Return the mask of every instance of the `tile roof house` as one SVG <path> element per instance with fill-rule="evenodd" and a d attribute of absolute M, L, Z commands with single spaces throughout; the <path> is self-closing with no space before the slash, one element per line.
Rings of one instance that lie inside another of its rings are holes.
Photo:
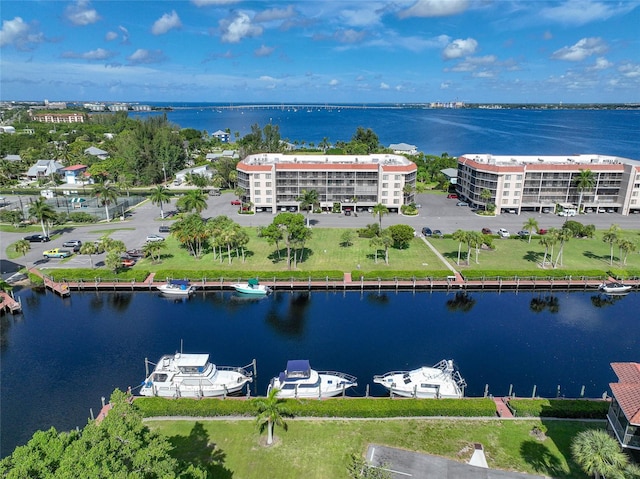
<path fill-rule="evenodd" d="M 86 172 L 88 167 L 86 165 L 78 164 L 63 168 L 62 172 L 63 172 L 65 179 L 66 184 L 83 184 L 86 180 Z"/>
<path fill-rule="evenodd" d="M 32 180 L 48 177 L 54 174 L 60 175 L 63 169 L 63 165 L 58 162 L 54 160 L 38 160 L 35 165 L 31 166 L 27 172 L 27 177 Z"/>
<path fill-rule="evenodd" d="M 92 146 L 84 150 L 84 154 L 94 156 L 100 159 L 105 159 L 109 157 L 109 156 L 108 152 L 100 149 Z"/>
<path fill-rule="evenodd" d="M 613 399 L 607 415 L 610 430 L 612 430 L 622 447 L 640 451 L 640 363 L 629 362 L 625 363 L 611 363 L 612 368 L 618 377 L 618 383 L 609 383 L 613 394 Z"/>
<path fill-rule="evenodd" d="M 220 130 L 215 131 L 211 136 L 218 139 L 222 142 L 229 142 L 230 138 L 230 134 L 227 132 Z"/>

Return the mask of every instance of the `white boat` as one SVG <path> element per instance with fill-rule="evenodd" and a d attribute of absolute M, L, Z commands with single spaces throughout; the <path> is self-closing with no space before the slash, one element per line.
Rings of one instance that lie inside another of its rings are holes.
<path fill-rule="evenodd" d="M 168 282 L 162 285 L 156 287 L 162 294 L 172 295 L 187 296 L 195 291 L 195 286 L 191 285 L 188 280 L 169 280 Z"/>
<path fill-rule="evenodd" d="M 145 359 L 145 364 L 147 371 L 147 377 L 140 387 L 140 395 L 145 396 L 176 397 L 190 397 L 195 398 L 224 396 L 235 393 L 240 392 L 244 386 L 253 381 L 252 373 L 244 367 L 217 366 L 209 361 L 209 354 L 190 354 L 176 353 L 175 355 L 164 355 L 156 365 L 152 373 L 148 374 L 148 364 L 154 364 Z"/>
<path fill-rule="evenodd" d="M 629 292 L 632 288 L 632 286 L 617 282 L 605 282 L 600 285 L 599 289 L 603 292 L 609 294 L 624 294 Z"/>
<path fill-rule="evenodd" d="M 289 360 L 285 371 L 281 372 L 278 377 L 272 378 L 267 393 L 276 387 L 279 391 L 277 396 L 281 398 L 326 398 L 336 396 L 342 394 L 349 388 L 357 386 L 357 381 L 356 377 L 340 372 L 324 371 L 318 371 L 311 369 L 310 364 L 308 360 Z"/>
<path fill-rule="evenodd" d="M 385 387 L 394 395 L 418 398 L 460 398 L 464 396 L 465 381 L 454 367 L 452 360 L 443 360 L 431 367 L 424 366 L 410 371 L 396 371 L 374 376 L 373 381 Z"/>
<path fill-rule="evenodd" d="M 261 285 L 257 279 L 252 278 L 245 283 L 240 283 L 232 284 L 232 286 L 237 292 L 245 294 L 258 295 L 265 295 L 271 292 L 271 288 L 265 285 Z"/>

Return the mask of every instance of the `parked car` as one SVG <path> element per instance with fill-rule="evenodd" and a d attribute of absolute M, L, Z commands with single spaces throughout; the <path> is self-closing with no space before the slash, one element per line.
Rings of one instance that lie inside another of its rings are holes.
<path fill-rule="evenodd" d="M 540 228 L 542 229 L 538 229 L 537 233 L 540 235 L 544 235 L 547 234 L 548 230 L 546 229 Z"/>
<path fill-rule="evenodd" d="M 543 208 L 542 211 L 542 213 L 546 214 L 550 213 L 551 209 L 550 211 L 550 208 Z"/>
<path fill-rule="evenodd" d="M 443 233 L 439 230 L 433 230 L 432 235 L 432 237 L 442 237 L 443 235 Z"/>
<path fill-rule="evenodd" d="M 497 233 L 501 238 L 506 238 L 510 237 L 510 233 L 504 228 L 500 228 Z"/>
<path fill-rule="evenodd" d="M 236 200 L 232 200 L 230 203 L 230 204 L 235 206 L 239 206 L 241 205 L 241 201 L 237 199 Z"/>
<path fill-rule="evenodd" d="M 488 228 L 482 228 L 481 232 L 486 235 L 490 235 L 492 234 L 492 230 Z"/>
<path fill-rule="evenodd" d="M 345 210 L 344 212 L 345 216 L 351 216 L 351 210 Z"/>
<path fill-rule="evenodd" d="M 65 247 L 71 247 L 71 248 L 75 247 L 79 247 L 82 245 L 82 241 L 78 240 L 68 240 L 64 242 L 63 242 L 62 246 Z"/>
<path fill-rule="evenodd" d="M 144 257 L 144 253 L 142 250 L 138 249 L 132 249 L 126 251 L 126 255 L 131 258 L 142 258 Z"/>
<path fill-rule="evenodd" d="M 159 232 L 162 233 L 169 233 L 170 231 L 170 227 L 166 225 L 161 225 L 159 228 Z"/>
<path fill-rule="evenodd" d="M 517 236 L 524 237 L 528 237 L 530 233 L 529 231 L 525 230 L 521 230 L 517 232 Z"/>
<path fill-rule="evenodd" d="M 423 236 L 428 237 L 432 236 L 432 230 L 428 227 L 424 227 L 423 226 L 422 231 Z"/>
<path fill-rule="evenodd" d="M 122 258 L 121 263 L 123 267 L 131 267 L 135 265 L 136 263 L 136 259 L 134 258 Z"/>
<path fill-rule="evenodd" d="M 40 234 L 35 234 L 33 235 L 25 236 L 24 239 L 30 242 L 46 242 L 50 241 L 50 237 Z"/>
<path fill-rule="evenodd" d="M 165 238 L 159 235 L 153 234 L 146 236 L 146 241 L 149 242 L 153 242 L 164 241 L 165 239 Z"/>
<path fill-rule="evenodd" d="M 458 206 L 469 206 L 469 204 L 467 202 L 463 201 L 459 201 L 455 204 Z"/>
<path fill-rule="evenodd" d="M 44 251 L 42 255 L 46 258 L 64 258 L 68 257 L 72 255 L 72 252 L 69 250 L 57 248 L 52 249 Z"/>
<path fill-rule="evenodd" d="M 447 195 L 447 198 L 450 199 L 458 199 L 458 195 L 454 193 L 451 193 Z"/>

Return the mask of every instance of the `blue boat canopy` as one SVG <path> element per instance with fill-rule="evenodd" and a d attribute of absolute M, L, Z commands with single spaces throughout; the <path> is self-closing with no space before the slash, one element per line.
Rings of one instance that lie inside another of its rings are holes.
<path fill-rule="evenodd" d="M 189 280 L 170 280 L 170 284 L 178 286 L 189 286 Z"/>
<path fill-rule="evenodd" d="M 311 375 L 311 369 L 309 360 L 289 360 L 287 363 L 286 371 L 280 374 L 280 381 L 289 380 L 287 381 L 296 380 L 308 379 Z"/>
<path fill-rule="evenodd" d="M 251 286 L 258 286 L 259 284 L 259 283 L 258 279 L 254 278 L 252 278 L 248 280 L 248 285 Z"/>

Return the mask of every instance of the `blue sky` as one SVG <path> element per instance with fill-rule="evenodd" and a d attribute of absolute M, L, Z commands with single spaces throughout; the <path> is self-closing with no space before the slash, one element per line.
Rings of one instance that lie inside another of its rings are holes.
<path fill-rule="evenodd" d="M 299 1 L 186 0 L 182 1 L 21 1 L 2 0 L 0 42 L 0 100 L 56 100 L 236 102 L 421 103 L 436 101 L 493 102 L 640 103 L 640 0 L 605 1 L 601 0 L 533 1 L 489 0 Z"/>

